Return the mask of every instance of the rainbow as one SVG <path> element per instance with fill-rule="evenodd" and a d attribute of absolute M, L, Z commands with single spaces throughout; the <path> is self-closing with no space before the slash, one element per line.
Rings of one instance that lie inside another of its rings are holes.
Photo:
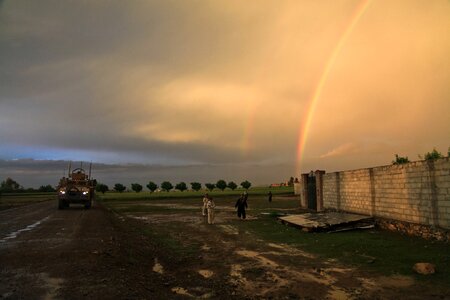
<path fill-rule="evenodd" d="M 257 109 L 257 105 L 255 104 L 251 104 L 244 127 L 241 149 L 242 149 L 242 156 L 247 157 L 251 150 L 251 138 L 254 131 L 254 127 Z"/>
<path fill-rule="evenodd" d="M 299 128 L 299 133 L 297 147 L 297 165 L 296 174 L 301 173 L 301 165 L 306 143 L 317 104 L 317 103 L 321 96 L 325 84 L 332 68 L 337 58 L 342 47 L 360 19 L 369 6 L 371 0 L 364 0 L 357 6 L 350 19 L 349 23 L 345 28 L 332 52 L 318 81 L 308 105 L 306 112 L 306 117 L 302 121 Z"/>

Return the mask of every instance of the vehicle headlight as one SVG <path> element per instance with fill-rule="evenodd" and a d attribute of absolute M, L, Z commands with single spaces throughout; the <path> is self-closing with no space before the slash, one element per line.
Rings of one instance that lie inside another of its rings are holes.
<path fill-rule="evenodd" d="M 61 194 L 65 194 L 67 192 L 63 191 L 60 191 Z"/>
<path fill-rule="evenodd" d="M 84 195 L 88 194 L 88 191 L 84 191 L 83 194 Z"/>

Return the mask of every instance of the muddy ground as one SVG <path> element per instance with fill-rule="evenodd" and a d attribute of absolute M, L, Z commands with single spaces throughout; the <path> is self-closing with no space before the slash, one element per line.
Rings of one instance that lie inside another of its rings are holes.
<path fill-rule="evenodd" d="M 450 299 L 450 288 L 416 281 L 413 276 L 390 275 L 382 276 L 341 264 L 337 261 L 321 259 L 315 255 L 282 243 L 272 243 L 258 237 L 243 229 L 239 222 L 252 222 L 260 217 L 251 213 L 246 221 L 237 220 L 233 207 L 218 205 L 215 225 L 209 225 L 200 213 L 200 203 L 191 202 L 187 204 L 160 202 L 151 202 L 151 209 L 143 209 L 143 204 L 117 203 L 96 204 L 89 211 L 76 206 L 66 210 L 57 210 L 55 201 L 30 205 L 0 212 L 0 298 L 13 299 L 237 299 Z"/>

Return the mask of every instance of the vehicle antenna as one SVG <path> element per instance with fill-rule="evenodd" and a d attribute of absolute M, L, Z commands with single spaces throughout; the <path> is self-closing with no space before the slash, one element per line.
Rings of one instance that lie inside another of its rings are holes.
<path fill-rule="evenodd" d="M 70 177 L 71 169 L 71 161 L 69 161 L 68 170 L 68 177 Z"/>
<path fill-rule="evenodd" d="M 89 171 L 89 176 L 88 178 L 90 181 L 91 177 L 91 173 L 92 165 L 92 161 L 90 162 Z"/>

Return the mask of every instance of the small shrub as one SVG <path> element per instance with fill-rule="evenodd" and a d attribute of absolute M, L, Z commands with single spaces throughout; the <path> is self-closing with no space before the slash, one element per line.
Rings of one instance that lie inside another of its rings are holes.
<path fill-rule="evenodd" d="M 408 163 L 410 162 L 407 156 L 405 157 L 398 156 L 398 154 L 395 154 L 395 160 L 391 162 L 395 165 L 403 164 Z"/>
<path fill-rule="evenodd" d="M 423 159 L 428 160 L 435 160 L 444 157 L 442 153 L 438 152 L 434 147 L 433 150 L 430 152 L 425 153 Z M 419 154 L 419 158 L 423 158 L 420 156 Z"/>

